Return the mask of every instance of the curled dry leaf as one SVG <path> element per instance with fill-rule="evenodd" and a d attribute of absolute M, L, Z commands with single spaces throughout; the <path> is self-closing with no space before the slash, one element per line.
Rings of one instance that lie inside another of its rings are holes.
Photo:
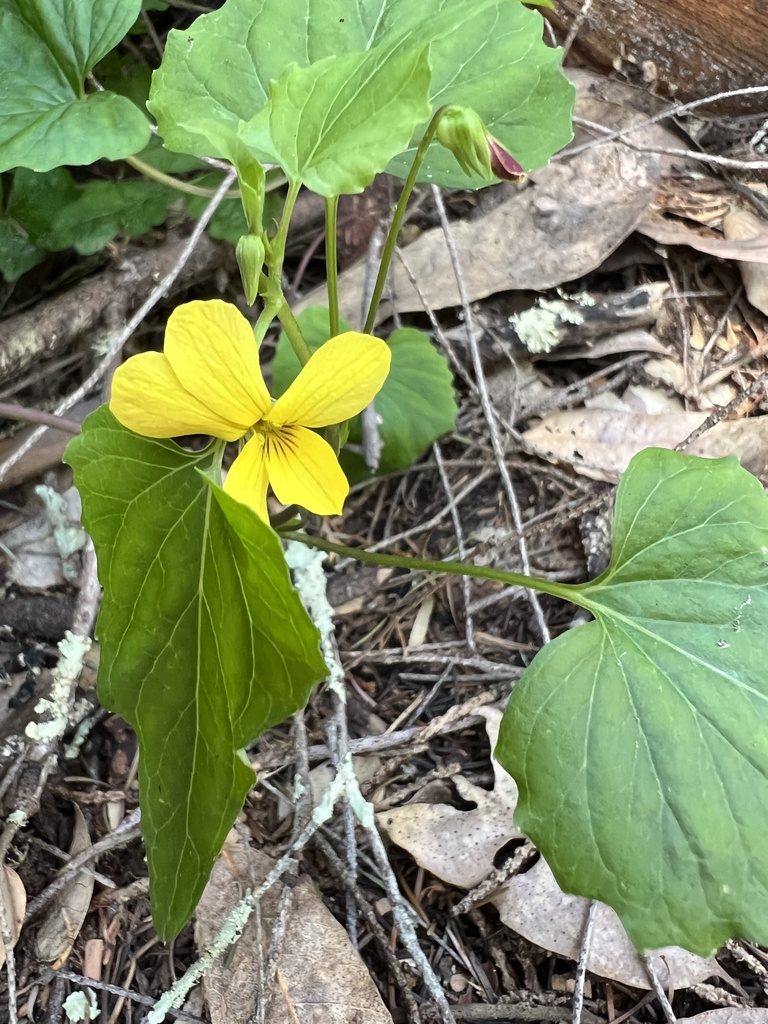
<path fill-rule="evenodd" d="M 24 922 L 26 906 L 26 893 L 23 883 L 15 870 L 5 865 L 0 873 L 0 898 L 3 904 L 6 920 L 11 934 L 13 947 L 17 942 Z M 1 936 L 0 938 L 0 968 L 4 965 L 6 958 L 6 950 Z"/>
<path fill-rule="evenodd" d="M 293 890 L 283 938 L 276 964 L 280 978 L 264 980 L 270 990 L 265 1009 L 265 1024 L 352 1024 L 393 1024 L 366 967 L 340 924 L 333 918 L 309 881 L 303 878 Z M 261 982 L 260 971 L 274 925 L 281 886 L 276 885 L 265 896 L 260 903 L 263 952 L 258 949 L 258 920 L 252 915 L 236 945 L 228 966 L 215 962 L 203 977 L 203 991 L 212 1024 L 243 1024 L 252 1019 Z M 273 860 L 254 847 L 246 835 L 235 829 L 229 835 L 196 911 L 195 940 L 201 953 L 211 944 L 228 914 L 241 899 L 246 888 L 255 888 L 275 865 Z"/>
<path fill-rule="evenodd" d="M 768 263 L 768 235 L 763 224 L 760 232 L 746 237 L 740 236 L 728 237 L 704 227 L 687 225 L 684 221 L 669 219 L 648 208 L 637 223 L 637 230 L 660 244 L 669 245 L 686 245 L 698 251 L 724 259 L 747 260 L 760 264 Z"/>
<path fill-rule="evenodd" d="M 94 887 L 94 875 L 86 870 L 81 870 L 53 897 L 36 938 L 36 954 L 39 959 L 52 964 L 54 969 L 59 969 L 69 956 L 89 909 Z M 74 804 L 74 830 L 69 852 L 72 857 L 90 848 L 91 842 L 86 822 L 79 807 Z"/>
<path fill-rule="evenodd" d="M 475 887 L 493 871 L 495 854 L 510 840 L 523 838 L 512 822 L 517 802 L 517 786 L 494 759 L 494 789 L 490 792 L 456 779 L 460 795 L 477 803 L 476 809 L 464 811 L 448 805 L 411 804 L 376 815 L 378 822 L 392 841 L 408 851 L 419 865 L 446 882 L 466 888 Z M 578 959 L 589 900 L 564 894 L 542 857 L 529 871 L 510 879 L 490 897 L 505 924 L 538 946 L 574 960 Z M 639 988 L 651 988 L 642 959 L 632 945 L 615 912 L 600 903 L 588 959 L 588 969 L 597 975 Z M 652 952 L 653 962 L 663 983 L 679 989 L 693 985 L 715 975 L 726 977 L 714 958 L 705 960 L 675 946 Z M 481 708 L 492 749 L 497 743 L 501 713 L 496 708 Z"/>
<path fill-rule="evenodd" d="M 523 434 L 523 440 L 531 451 L 552 461 L 563 461 L 571 465 L 578 473 L 591 479 L 617 482 L 632 457 L 644 448 L 653 447 L 674 448 L 708 417 L 704 412 L 675 412 L 656 415 L 601 409 L 579 409 L 553 412 Z M 712 458 L 737 454 L 744 467 L 768 486 L 768 415 L 718 423 L 685 449 L 689 454 Z"/>
<path fill-rule="evenodd" d="M 473 810 L 463 810 L 444 804 L 413 803 L 378 814 L 377 821 L 394 843 L 408 850 L 421 865 L 446 882 L 468 889 L 478 885 L 492 871 L 495 856 L 508 842 L 525 838 L 513 824 L 513 814 L 517 804 L 518 792 L 515 782 L 494 759 L 494 788 L 490 791 L 477 787 L 461 776 L 453 777 L 460 797 L 477 805 Z M 485 716 L 490 741 L 495 745 L 502 713 L 495 708 L 479 708 L 476 713 Z"/>

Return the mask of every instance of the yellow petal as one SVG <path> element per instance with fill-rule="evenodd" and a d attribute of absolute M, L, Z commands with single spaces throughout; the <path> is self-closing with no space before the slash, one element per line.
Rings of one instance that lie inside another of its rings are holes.
<path fill-rule="evenodd" d="M 194 433 L 210 434 L 221 439 L 234 440 L 242 436 L 246 428 L 214 413 L 205 405 L 186 391 L 163 354 L 154 351 L 130 357 L 114 374 L 109 405 L 110 409 L 119 422 L 130 430 L 147 437 L 165 438 Z"/>
<path fill-rule="evenodd" d="M 269 481 L 279 501 L 286 505 L 297 504 L 318 515 L 340 514 L 349 489 L 348 482 L 330 445 L 315 432 L 300 426 L 284 426 L 267 435 L 265 450 L 266 464 Z"/>
<path fill-rule="evenodd" d="M 218 300 L 191 302 L 177 307 L 169 318 L 165 333 L 164 353 L 184 388 L 206 405 L 214 414 L 244 425 L 239 437 L 271 408 L 271 400 L 265 385 L 259 363 L 258 351 L 251 326 L 234 305 Z"/>
<path fill-rule="evenodd" d="M 296 424 L 312 427 L 321 427 L 343 422 L 362 411 L 372 400 L 383 384 L 389 371 L 391 355 L 388 346 L 378 338 L 354 332 L 349 332 L 330 339 L 315 352 L 285 393 L 278 400 L 266 418 L 275 425 Z"/>
<path fill-rule="evenodd" d="M 265 521 L 269 522 L 266 497 L 268 482 L 265 455 L 264 436 L 256 434 L 248 441 L 234 461 L 225 478 L 223 490 L 236 500 L 250 507 Z"/>

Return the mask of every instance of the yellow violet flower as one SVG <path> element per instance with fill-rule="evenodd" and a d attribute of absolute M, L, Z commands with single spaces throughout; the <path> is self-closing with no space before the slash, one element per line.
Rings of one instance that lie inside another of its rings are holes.
<path fill-rule="evenodd" d="M 109 409 L 123 426 L 141 435 L 160 439 L 200 432 L 229 442 L 250 435 L 225 478 L 224 490 L 268 520 L 266 496 L 269 484 L 283 505 L 297 504 L 319 515 L 339 514 L 350 487 L 331 446 L 313 429 L 340 423 L 361 412 L 381 388 L 390 367 L 390 349 L 381 339 L 349 331 L 330 340 L 314 353 L 285 393 L 274 403 L 264 383 L 252 327 L 233 305 L 219 300 L 189 302 L 173 310 L 167 325 L 163 353 L 149 352 L 131 357 L 115 372 Z"/>

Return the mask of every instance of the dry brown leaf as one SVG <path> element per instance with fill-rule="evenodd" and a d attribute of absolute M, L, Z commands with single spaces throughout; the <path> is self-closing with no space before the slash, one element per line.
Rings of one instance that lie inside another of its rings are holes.
<path fill-rule="evenodd" d="M 352 946 L 342 926 L 333 917 L 306 878 L 294 888 L 277 966 L 280 976 L 272 985 L 264 1016 L 267 1024 L 330 1024 L 393 1024 L 361 957 Z M 254 848 L 246 836 L 235 830 L 231 831 L 198 906 L 195 925 L 195 940 L 201 952 L 209 946 L 229 913 L 240 900 L 246 888 L 256 886 L 275 864 L 273 860 Z M 228 967 L 217 961 L 203 976 L 203 991 L 212 1024 L 244 1024 L 252 1018 L 260 985 L 257 920 L 253 914 L 238 942 Z M 275 885 L 261 902 L 261 926 L 264 942 L 268 944 L 281 887 Z"/>
<path fill-rule="evenodd" d="M 725 238 L 732 241 L 761 241 L 768 249 L 768 224 L 751 211 L 743 209 L 731 212 L 723 220 L 723 230 Z M 742 260 L 738 264 L 747 297 L 754 307 L 768 315 L 768 267 L 765 263 Z"/>
<path fill-rule="evenodd" d="M 4 865 L 0 876 L 0 897 L 2 901 L 6 920 L 12 936 L 12 947 L 17 943 L 24 921 L 26 908 L 26 893 L 23 883 L 15 870 Z M 6 949 L 1 937 L 0 939 L 0 968 L 4 965 L 6 958 Z"/>
<path fill-rule="evenodd" d="M 703 1012 L 693 1017 L 677 1019 L 677 1024 L 714 1024 L 768 1024 L 768 1009 L 756 1008 L 739 1008 L 725 1007 Z"/>
<path fill-rule="evenodd" d="M 560 410 L 548 415 L 539 423 L 522 434 L 525 444 L 542 457 L 571 464 L 579 474 L 598 480 L 617 482 L 633 456 L 646 447 L 674 448 L 708 417 L 704 412 L 681 412 L 652 415 L 601 409 Z M 768 486 L 768 416 L 759 416 L 732 421 L 720 422 L 685 449 L 689 454 L 712 458 L 728 455 L 738 455 L 743 466 Z"/>
<path fill-rule="evenodd" d="M 529 870 L 512 878 L 491 899 L 504 923 L 535 944 L 572 960 L 578 960 L 589 901 L 583 898 L 566 894 L 560 889 L 543 857 Z M 610 907 L 598 902 L 594 919 L 587 966 L 593 974 L 637 988 L 648 989 L 651 985 L 641 957 L 630 941 L 618 917 Z M 703 959 L 678 947 L 667 947 L 653 951 L 651 958 L 656 973 L 664 987 L 676 989 L 687 988 L 712 976 L 726 977 L 715 958 Z"/>
<path fill-rule="evenodd" d="M 407 850 L 421 867 L 445 881 L 468 889 L 476 886 L 493 871 L 496 852 L 510 840 L 523 837 L 512 822 L 517 800 L 517 785 L 493 759 L 495 786 L 490 792 L 474 786 L 457 776 L 454 780 L 461 796 L 478 804 L 475 810 L 463 811 L 445 804 L 412 804 L 376 815 L 392 841 Z M 543 858 L 533 868 L 505 883 L 491 898 L 504 922 L 537 945 L 574 960 L 578 959 L 588 900 L 562 893 Z M 600 903 L 587 966 L 594 973 L 641 989 L 651 987 L 641 959 L 613 911 Z M 653 953 L 654 963 L 665 985 L 670 978 L 675 988 L 687 987 L 714 975 L 725 976 L 714 959 L 704 960 L 674 946 Z M 476 711 L 484 716 L 492 750 L 497 743 L 501 712 L 491 707 Z"/>
<path fill-rule="evenodd" d="M 649 208 L 641 216 L 636 226 L 636 230 L 659 243 L 666 245 L 686 245 L 698 251 L 725 259 L 746 260 L 761 264 L 768 263 L 768 235 L 763 224 L 762 233 L 747 240 L 730 240 L 722 235 L 703 227 L 695 227 L 682 221 L 668 219 L 657 212 Z"/>
<path fill-rule="evenodd" d="M 477 787 L 461 776 L 455 776 L 453 780 L 460 797 L 477 804 L 475 809 L 463 810 L 444 804 L 413 803 L 377 814 L 377 821 L 393 842 L 409 851 L 418 864 L 448 883 L 469 889 L 483 881 L 492 869 L 497 852 L 510 841 L 524 838 L 512 822 L 518 796 L 517 785 L 494 759 L 494 788 L 490 791 Z M 497 741 L 501 712 L 493 708 L 481 708 L 475 713 L 484 715 L 492 748 Z"/>
<path fill-rule="evenodd" d="M 89 909 L 94 887 L 94 875 L 86 870 L 81 870 L 54 896 L 39 930 L 36 940 L 36 954 L 39 959 L 52 964 L 54 969 L 59 969 L 69 956 Z M 74 828 L 69 853 L 74 856 L 90 848 L 91 842 L 87 825 L 79 807 L 74 804 Z"/>

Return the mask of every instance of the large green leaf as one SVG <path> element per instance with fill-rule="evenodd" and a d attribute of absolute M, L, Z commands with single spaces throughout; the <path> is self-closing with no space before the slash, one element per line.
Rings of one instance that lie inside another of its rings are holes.
<path fill-rule="evenodd" d="M 308 0 L 227 0 L 220 10 L 199 17 L 188 31 L 170 32 L 161 68 L 154 74 L 150 106 L 168 147 L 177 151 L 225 158 L 243 123 L 251 121 L 268 103 L 270 81 L 278 81 L 293 63 L 304 69 L 322 60 L 396 46 L 403 42 L 415 50 L 429 47 L 432 72 L 430 102 L 433 110 L 443 103 L 471 103 L 501 141 L 525 168 L 541 165 L 570 139 L 570 108 L 574 91 L 559 69 L 560 52 L 543 45 L 541 16 L 511 0 Z M 434 144 L 422 169 L 422 179 L 445 185 L 467 186 L 468 180 L 451 154 Z M 404 173 L 405 157 L 389 165 L 397 173 Z M 358 150 L 354 133 L 346 141 L 352 155 Z M 390 125 L 392 132 L 403 129 L 393 111 Z M 263 138 L 257 147 L 256 157 L 264 150 Z"/>
<path fill-rule="evenodd" d="M 103 704 L 133 725 L 140 742 L 140 794 L 155 926 L 164 939 L 176 934 L 192 914 L 218 852 L 255 778 L 241 749 L 264 730 L 304 706 L 313 684 L 327 672 L 318 649 L 318 636 L 290 582 L 279 538 L 252 511 L 232 500 L 203 475 L 212 470 L 212 454 L 185 452 L 173 443 L 138 437 L 120 426 L 105 406 L 87 418 L 81 434 L 66 451 L 83 501 L 83 520 L 95 543 L 105 595 L 97 631 L 102 647 L 98 689 Z"/>
<path fill-rule="evenodd" d="M 89 254 L 99 251 L 120 233 L 130 237 L 139 236 L 164 220 L 169 206 L 176 200 L 178 194 L 174 190 L 158 183 L 141 179 L 115 182 L 107 181 L 92 181 L 78 185 L 65 168 L 57 168 L 45 173 L 38 173 L 20 167 L 15 173 L 7 214 L 21 226 L 30 242 L 44 250 L 55 251 L 72 248 L 82 254 Z"/>
<path fill-rule="evenodd" d="M 130 100 L 107 91 L 84 94 L 84 79 L 100 59 L 121 40 L 141 10 L 141 0 L 4 0 L 0 7 L 0 172 L 19 165 L 42 172 L 64 164 L 88 164 L 100 158 L 118 159 L 137 152 L 146 144 L 150 133 L 146 117 Z"/>
<path fill-rule="evenodd" d="M 758 481 L 739 466 L 736 458 L 705 460 L 650 448 L 634 458 L 618 489 L 613 557 L 607 572 L 593 582 L 561 591 L 594 614 L 596 620 L 566 633 L 540 652 L 512 694 L 502 726 L 496 757 L 517 781 L 521 796 L 515 823 L 540 847 L 564 890 L 611 904 L 638 948 L 679 945 L 706 956 L 733 935 L 768 943 L 768 542 L 768 499 Z"/>
<path fill-rule="evenodd" d="M 327 197 L 362 191 L 407 144 L 419 123 L 430 116 L 428 97 L 430 77 L 428 47 L 386 44 L 366 52 L 327 57 L 305 68 L 293 63 L 270 88 L 269 101 L 262 111 L 239 131 L 244 142 L 260 159 L 278 163 L 291 180 L 299 180 L 313 191 Z"/>

